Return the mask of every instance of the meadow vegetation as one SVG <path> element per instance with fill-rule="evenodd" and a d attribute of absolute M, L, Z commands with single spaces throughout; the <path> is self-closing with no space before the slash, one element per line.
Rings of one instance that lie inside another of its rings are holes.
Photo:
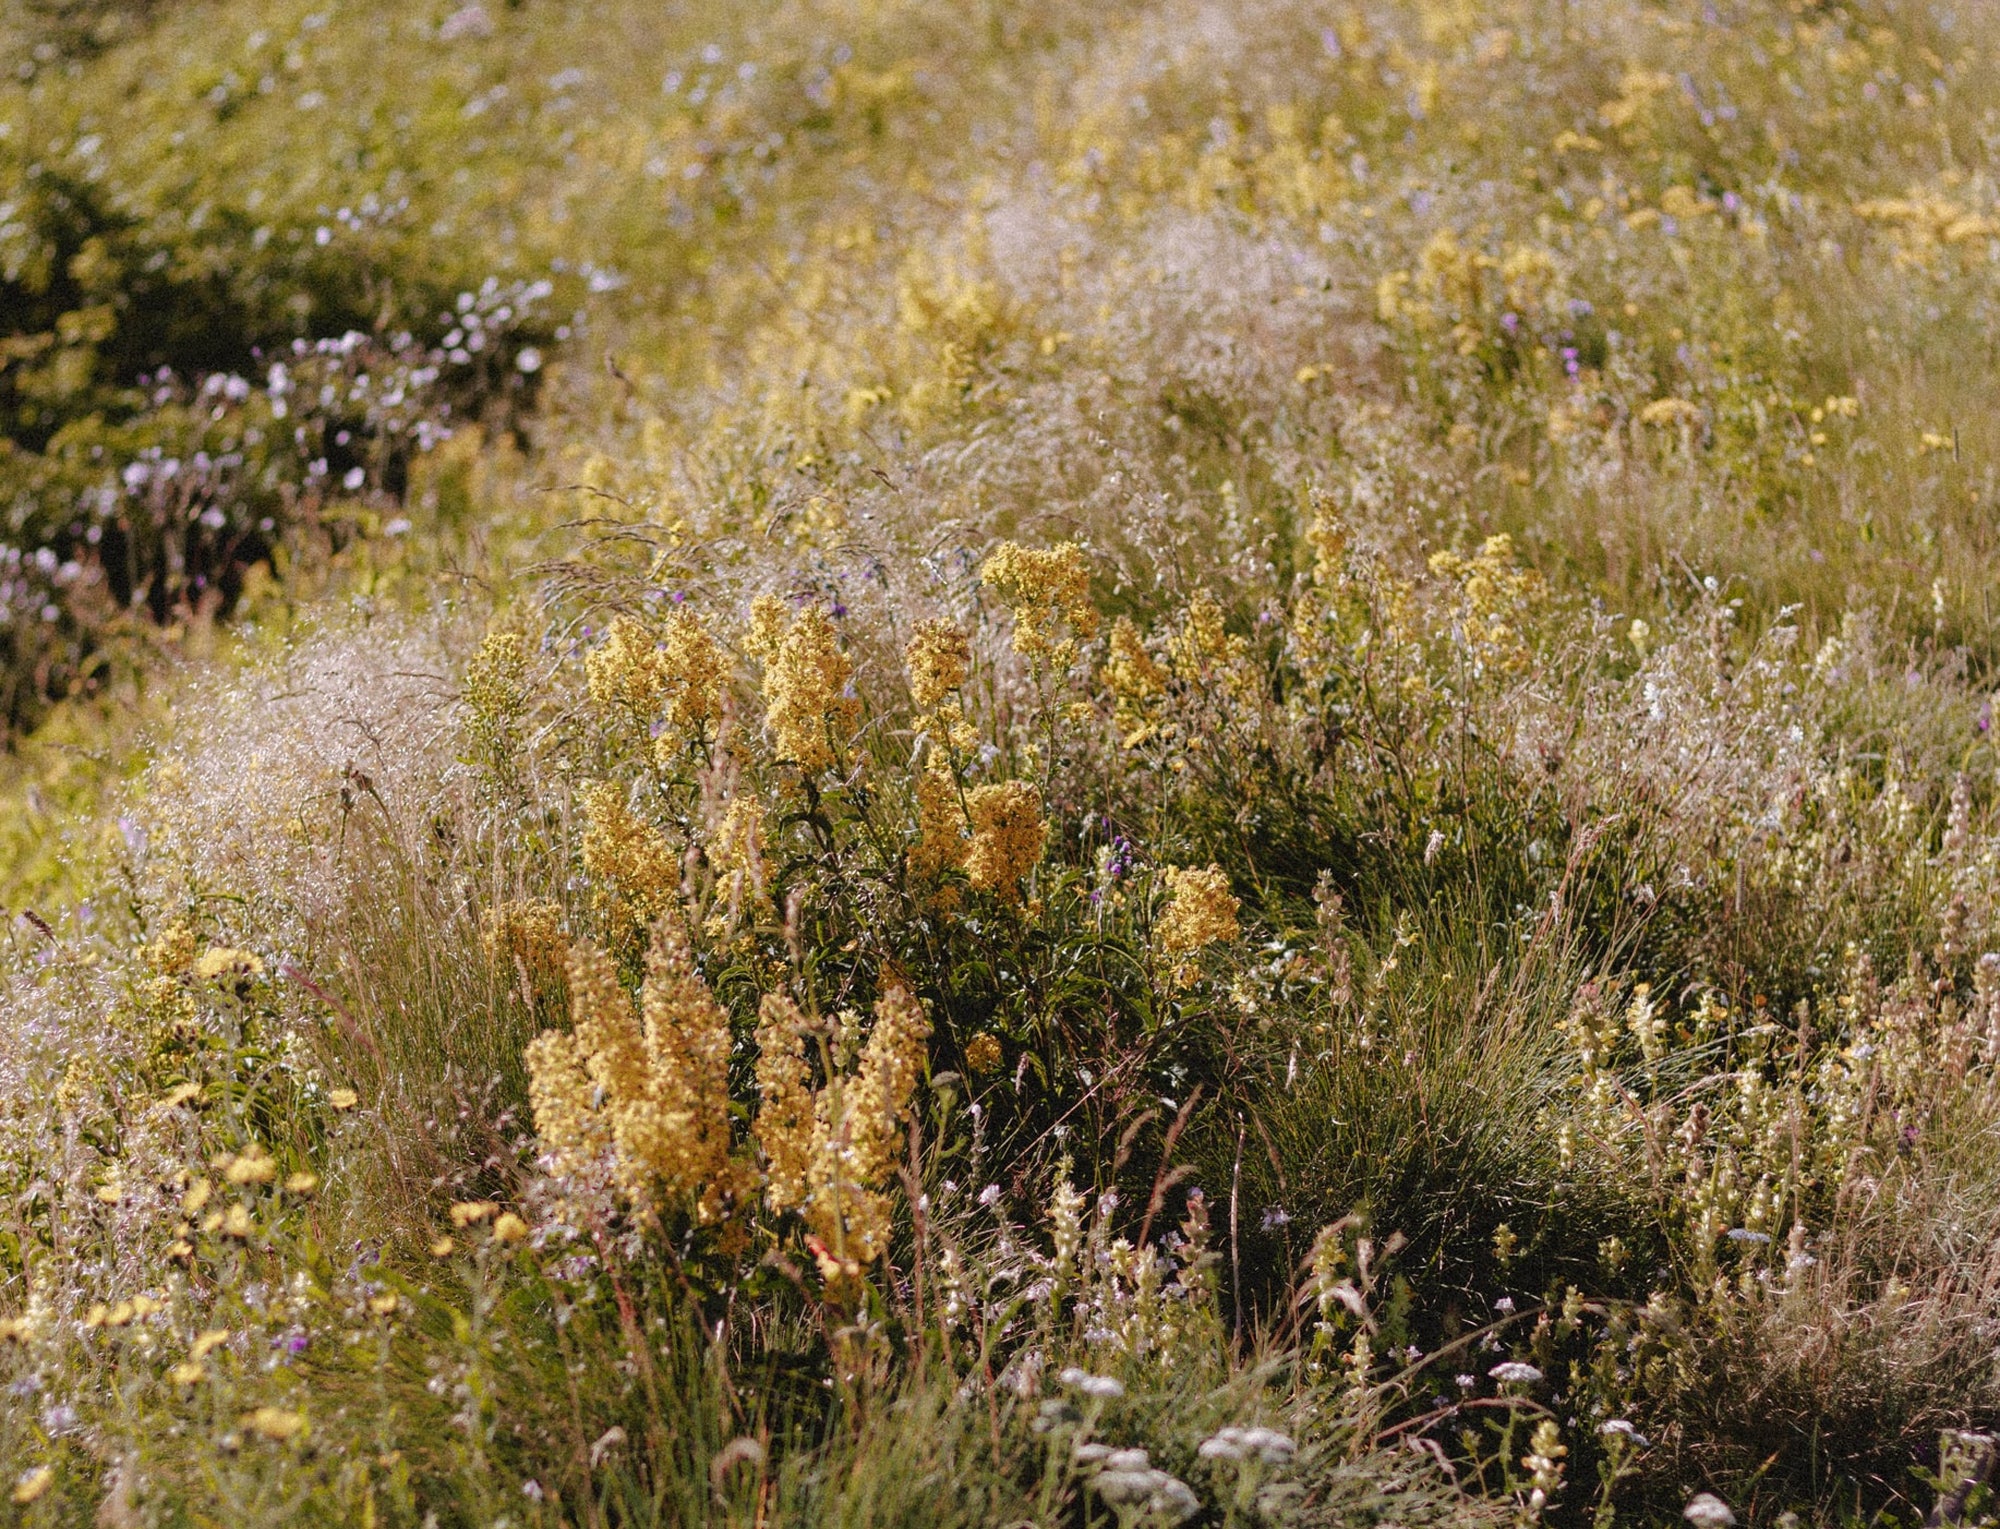
<path fill-rule="evenodd" d="M 2000 11 L 1988 0 L 1187 0 L 406 5 L 379 0 L 0 0 L 0 901 L 0 1510 L 22 1525 L 1565 1525 L 1990 1523 L 1981 1431 L 2000 1424 L 2000 756 L 1994 745 L 2000 556 Z"/>

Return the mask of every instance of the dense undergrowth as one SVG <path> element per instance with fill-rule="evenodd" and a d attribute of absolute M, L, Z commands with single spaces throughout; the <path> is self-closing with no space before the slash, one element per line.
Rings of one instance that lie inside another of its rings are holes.
<path fill-rule="evenodd" d="M 1990 4 L 1311 3 L 720 7 L 11 2 L 0 52 L 0 664 L 13 743 L 0 845 L 9 911 L 0 1069 L 0 1485 L 22 1524 L 1547 1524 L 1916 1523 L 1965 1483 L 1965 1433 L 2000 1424 L 2000 841 L 1992 690 L 2000 65 Z"/>

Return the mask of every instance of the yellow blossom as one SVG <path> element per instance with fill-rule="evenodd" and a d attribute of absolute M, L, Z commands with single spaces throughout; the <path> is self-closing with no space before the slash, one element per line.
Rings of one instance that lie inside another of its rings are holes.
<path fill-rule="evenodd" d="M 220 981 L 226 978 L 246 979 L 261 976 L 265 969 L 263 961 L 254 953 L 226 947 L 214 947 L 205 952 L 194 965 L 194 972 L 197 978 L 204 981 Z"/>
<path fill-rule="evenodd" d="M 307 1425 L 303 1414 L 272 1406 L 262 1406 L 243 1416 L 241 1423 L 245 1429 L 262 1437 L 277 1442 L 288 1441 L 302 1433 Z"/>
<path fill-rule="evenodd" d="M 162 975 L 173 976 L 188 972 L 195 960 L 196 937 L 185 920 L 176 919 L 167 925 L 158 937 L 143 948 L 142 956 L 148 966 Z"/>
<path fill-rule="evenodd" d="M 763 680 L 767 719 L 778 755 L 809 775 L 835 764 L 835 749 L 859 720 L 860 702 L 846 693 L 852 674 L 852 665 L 840 648 L 832 620 L 824 606 L 816 602 L 797 614 L 784 634 L 768 647 Z"/>
<path fill-rule="evenodd" d="M 766 1200 L 777 1213 L 798 1208 L 805 1201 L 812 1150 L 814 1100 L 801 1034 L 805 1021 L 794 1003 L 782 994 L 770 993 L 761 1001 L 756 1038 L 758 1048 L 757 1081 L 760 1103 L 754 1131 L 766 1165 Z"/>
<path fill-rule="evenodd" d="M 353 1110 L 358 1104 L 358 1095 L 354 1090 L 346 1088 L 335 1088 L 328 1094 L 328 1101 L 331 1108 L 338 1112 Z"/>
<path fill-rule="evenodd" d="M 190 1348 L 190 1357 L 195 1360 L 199 1360 L 227 1341 L 231 1335 L 230 1329 L 217 1328 L 203 1331 L 194 1341 Z"/>
<path fill-rule="evenodd" d="M 1090 639 L 1098 630 L 1099 614 L 1090 601 L 1090 567 L 1082 547 L 1070 541 L 1049 549 L 1030 549 L 1009 541 L 1001 543 L 982 565 L 982 579 L 1008 602 L 1015 619 L 1014 649 L 1036 666 L 1065 671 L 1077 659 L 1077 641 Z M 1066 625 L 1072 636 L 1062 635 Z"/>
<path fill-rule="evenodd" d="M 586 786 L 581 794 L 588 825 L 582 840 L 582 858 L 587 872 L 610 887 L 636 922 L 649 922 L 672 905 L 680 880 L 679 861 L 662 833 L 631 811 L 620 788 L 600 781 Z"/>
<path fill-rule="evenodd" d="M 482 943 L 490 960 L 523 970 L 532 985 L 543 988 L 560 980 L 566 959 L 568 940 L 563 928 L 564 916 L 560 904 L 548 899 L 515 899 L 488 910 L 483 919 Z"/>
<path fill-rule="evenodd" d="M 1170 955 L 1189 955 L 1210 944 L 1235 938 L 1240 933 L 1238 918 L 1239 902 L 1230 891 L 1227 876 L 1218 866 L 1212 864 L 1206 868 L 1169 868 L 1165 871 L 1170 900 L 1156 927 L 1161 949 Z"/>
<path fill-rule="evenodd" d="M 982 1074 L 995 1071 L 1003 1064 L 1003 1053 L 999 1041 L 990 1033 L 983 1032 L 970 1039 L 965 1050 L 965 1065 L 972 1074 Z"/>
<path fill-rule="evenodd" d="M 937 705 L 962 685 L 970 672 L 971 653 L 968 638 L 955 624 L 943 620 L 929 620 L 920 624 L 904 652 L 912 698 L 918 707 L 928 709 Z"/>
<path fill-rule="evenodd" d="M 470 714 L 469 733 L 477 751 L 491 761 L 510 761 L 519 747 L 518 726 L 529 705 L 526 678 L 528 657 L 525 643 L 517 633 L 489 632 L 466 669 L 461 696 Z"/>
<path fill-rule="evenodd" d="M 262 1147 L 253 1144 L 231 1162 L 224 1175 L 227 1182 L 240 1186 L 269 1184 L 275 1178 L 277 1170 L 276 1163 Z"/>
<path fill-rule="evenodd" d="M 973 832 L 963 862 L 973 889 L 992 893 L 1005 904 L 1019 904 L 1021 882 L 1040 861 L 1048 827 L 1042 815 L 1039 792 L 1028 782 L 1012 780 L 979 786 L 968 795 L 966 803 Z"/>
<path fill-rule="evenodd" d="M 921 878 L 932 878 L 965 865 L 969 846 L 965 834 L 966 812 L 961 805 L 955 778 L 942 758 L 934 752 L 927 767 L 917 775 L 915 786 L 918 814 L 919 840 L 910 850 L 909 863 L 911 873 Z"/>
<path fill-rule="evenodd" d="M 495 1220 L 492 1234 L 495 1241 L 504 1245 L 513 1245 L 525 1240 L 529 1232 L 528 1224 L 518 1215 L 512 1212 L 504 1212 Z"/>
<path fill-rule="evenodd" d="M 11 1494 L 11 1499 L 14 1503 L 23 1505 L 33 1503 L 47 1493 L 54 1480 L 53 1468 L 47 1465 L 40 1465 L 30 1469 L 18 1477 Z"/>
<path fill-rule="evenodd" d="M 1110 638 L 1110 654 L 1103 670 L 1103 678 L 1114 699 L 1114 717 L 1126 748 L 1136 747 L 1154 731 L 1150 708 L 1165 692 L 1170 674 L 1147 651 L 1138 629 L 1130 619 L 1121 615 L 1114 622 Z"/>

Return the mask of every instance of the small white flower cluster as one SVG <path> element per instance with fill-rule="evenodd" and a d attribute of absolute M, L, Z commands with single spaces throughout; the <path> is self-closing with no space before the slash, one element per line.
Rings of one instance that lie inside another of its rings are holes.
<path fill-rule="evenodd" d="M 1122 1526 L 1143 1523 L 1178 1524 L 1201 1510 L 1200 1500 L 1183 1481 L 1153 1466 L 1147 1451 L 1140 1448 L 1115 1449 L 1102 1443 L 1086 1443 L 1077 1447 L 1074 1457 L 1080 1466 L 1096 1468 L 1089 1485 L 1117 1516 Z"/>
<path fill-rule="evenodd" d="M 1247 1428 L 1225 1427 L 1200 1445 L 1198 1452 L 1201 1459 L 1237 1462 L 1252 1461 L 1267 1465 L 1281 1464 L 1296 1454 L 1296 1444 L 1290 1437 L 1276 1430 L 1260 1426 Z"/>

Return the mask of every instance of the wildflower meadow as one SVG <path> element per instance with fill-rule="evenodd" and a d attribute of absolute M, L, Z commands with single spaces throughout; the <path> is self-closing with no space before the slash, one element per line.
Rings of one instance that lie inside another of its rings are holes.
<path fill-rule="evenodd" d="M 1276 1526 L 1969 1526 L 2000 1521 L 2000 167 L 2000 5 L 1991 0 L 814 0 L 443 0 L 0 0 L 0 1524 L 463 1529 Z"/>

